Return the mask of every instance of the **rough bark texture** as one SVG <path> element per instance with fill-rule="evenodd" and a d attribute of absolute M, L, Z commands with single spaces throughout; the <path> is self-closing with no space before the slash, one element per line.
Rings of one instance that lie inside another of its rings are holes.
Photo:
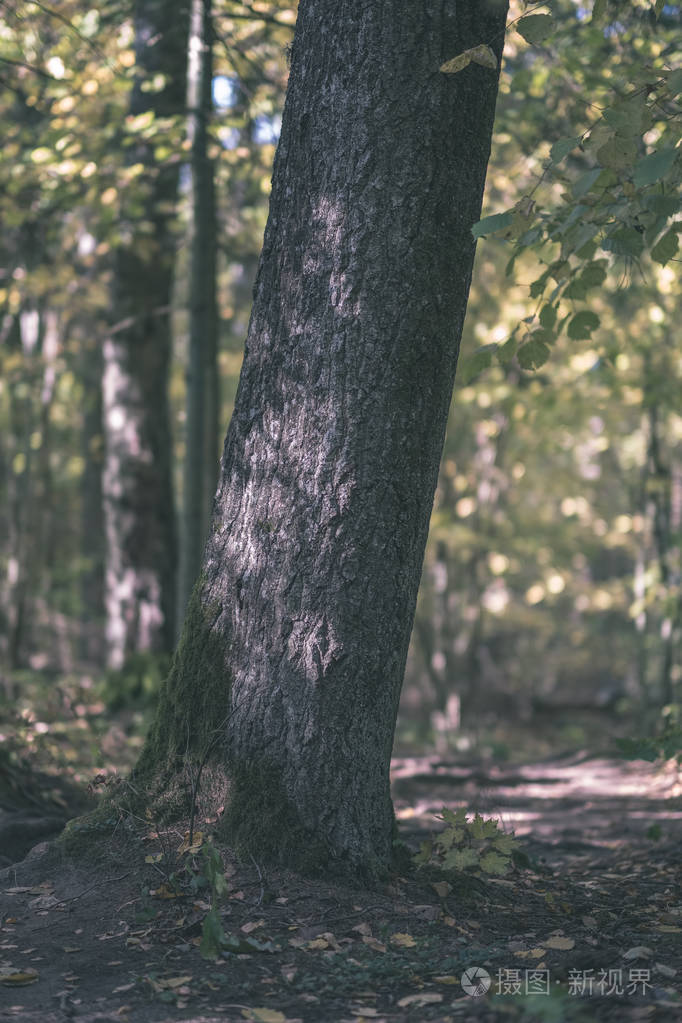
<path fill-rule="evenodd" d="M 301 0 L 267 226 L 236 404 L 225 445 L 220 488 L 200 581 L 194 593 L 184 633 L 140 767 L 141 774 L 188 758 L 200 761 L 217 735 L 215 764 L 226 765 L 230 778 L 224 825 L 236 845 L 304 867 L 337 865 L 372 875 L 390 862 L 393 824 L 389 766 L 397 709 L 474 257 L 471 226 L 479 216 L 497 91 L 497 72 L 473 65 L 455 77 L 439 73 L 439 65 L 463 49 L 484 42 L 501 52 L 507 5 L 483 0 L 389 0 L 381 5 L 352 0 Z"/>
<path fill-rule="evenodd" d="M 113 300 L 116 322 L 104 343 L 103 406 L 105 445 L 103 488 L 107 548 L 106 575 L 107 646 L 109 666 L 119 669 L 132 651 L 171 651 L 174 637 L 175 575 L 175 535 L 171 467 L 171 436 L 167 397 L 168 368 L 171 348 L 170 307 L 175 246 L 172 217 L 178 182 L 177 163 L 158 165 L 151 143 L 140 138 L 130 150 L 130 161 L 145 164 L 147 193 L 141 218 L 139 207 L 128 212 L 122 202 L 121 242 L 115 254 Z M 184 109 L 187 24 L 184 7 L 172 19 L 163 0 L 140 0 L 135 4 L 136 80 L 129 109 L 134 116 L 151 110 L 157 116 L 180 115 Z M 161 91 L 146 91 L 141 87 L 161 72 L 168 82 Z"/>

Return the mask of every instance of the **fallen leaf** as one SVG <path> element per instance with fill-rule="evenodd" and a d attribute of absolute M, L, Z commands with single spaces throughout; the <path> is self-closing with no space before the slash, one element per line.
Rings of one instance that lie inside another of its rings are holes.
<path fill-rule="evenodd" d="M 646 959 L 651 958 L 653 954 L 652 950 L 645 946 L 635 946 L 623 954 L 623 958 L 627 960 Z"/>
<path fill-rule="evenodd" d="M 192 980 L 192 975 L 184 975 L 184 976 L 165 978 L 158 978 L 156 982 L 161 988 L 170 989 L 174 989 L 182 987 L 188 982 Z"/>
<path fill-rule="evenodd" d="M 582 916 L 582 921 L 585 926 L 590 929 L 597 929 L 597 922 L 595 918 L 590 916 Z"/>
<path fill-rule="evenodd" d="M 656 972 L 661 974 L 662 976 L 670 978 L 676 976 L 677 971 L 673 968 L 661 963 L 656 963 L 654 968 Z"/>
<path fill-rule="evenodd" d="M 401 1007 L 414 1006 L 424 1006 L 428 1004 L 433 1004 L 443 1001 L 443 996 L 438 993 L 423 992 L 406 996 L 400 999 L 396 1004 Z"/>
<path fill-rule="evenodd" d="M 329 943 L 323 938 L 318 937 L 309 941 L 305 944 L 305 948 L 312 950 L 321 950 L 329 948 Z"/>
<path fill-rule="evenodd" d="M 371 935 L 371 928 L 369 924 L 365 922 L 361 922 L 360 924 L 353 926 L 352 930 L 356 931 L 362 935 Z"/>
<path fill-rule="evenodd" d="M 265 1007 L 263 1008 L 248 1008 L 242 1010 L 242 1016 L 249 1020 L 256 1021 L 256 1023 L 286 1023 L 286 1015 L 278 1010 L 276 1010 Z"/>
<path fill-rule="evenodd" d="M 178 847 L 177 852 L 181 854 L 188 852 L 193 854 L 198 853 L 203 842 L 203 833 L 198 831 L 193 834 L 191 845 L 189 838 L 189 831 L 186 831 L 181 845 Z"/>
<path fill-rule="evenodd" d="M 240 929 L 247 934 L 265 925 L 265 919 L 261 919 L 256 921 L 246 923 L 242 925 Z"/>
<path fill-rule="evenodd" d="M 403 947 L 408 948 L 416 946 L 416 941 L 409 933 L 394 933 L 390 938 L 391 943 L 399 947 Z"/>
<path fill-rule="evenodd" d="M 387 951 L 386 945 L 381 942 L 377 939 L 371 936 L 367 935 L 363 935 L 362 938 L 363 942 L 369 947 L 376 951 L 384 953 Z"/>
<path fill-rule="evenodd" d="M 54 896 L 50 894 L 43 894 L 29 901 L 28 905 L 30 909 L 39 910 L 46 910 L 60 904 L 60 901 Z"/>
<path fill-rule="evenodd" d="M 575 948 L 575 942 L 573 938 L 558 936 L 553 936 L 544 941 L 544 947 L 559 950 L 569 950 Z"/>
<path fill-rule="evenodd" d="M 452 886 L 446 881 L 440 881 L 438 882 L 433 882 L 431 886 L 442 899 L 448 896 L 452 890 Z"/>
<path fill-rule="evenodd" d="M 11 971 L 0 974 L 0 983 L 10 986 L 24 986 L 33 983 L 38 980 L 39 976 L 38 972 L 31 969 L 20 971 Z"/>
<path fill-rule="evenodd" d="M 444 975 L 440 976 L 433 976 L 431 979 L 435 982 L 440 984 L 449 985 L 454 985 L 458 983 L 458 978 L 453 975 Z"/>

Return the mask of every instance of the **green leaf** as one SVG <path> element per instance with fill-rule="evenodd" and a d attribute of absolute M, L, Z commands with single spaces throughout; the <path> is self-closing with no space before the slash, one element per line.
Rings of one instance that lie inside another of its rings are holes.
<path fill-rule="evenodd" d="M 559 140 L 552 145 L 550 152 L 550 157 L 553 163 L 559 163 L 570 152 L 578 145 L 578 139 L 574 138 L 565 138 Z"/>
<path fill-rule="evenodd" d="M 547 304 L 545 304 L 540 311 L 539 316 L 539 321 L 542 327 L 550 331 L 556 322 L 557 316 L 557 310 L 555 306 Z"/>
<path fill-rule="evenodd" d="M 591 332 L 600 326 L 600 318 L 593 312 L 589 310 L 583 310 L 574 315 L 568 323 L 567 332 L 570 339 L 577 340 L 587 339 L 591 337 Z"/>
<path fill-rule="evenodd" d="M 588 193 L 602 173 L 601 167 L 597 167 L 582 174 L 573 185 L 572 191 L 575 198 L 580 198 Z"/>
<path fill-rule="evenodd" d="M 678 195 L 662 195 L 657 193 L 653 194 L 650 193 L 645 196 L 642 204 L 646 209 L 650 210 L 655 214 L 667 218 L 677 213 L 681 207 L 680 199 Z"/>
<path fill-rule="evenodd" d="M 667 77 L 667 86 L 671 96 L 676 96 L 682 92 L 682 68 L 676 70 Z"/>
<path fill-rule="evenodd" d="M 665 234 L 661 238 L 651 250 L 651 256 L 654 261 L 664 265 L 675 256 L 678 248 L 679 242 L 678 236 L 675 230 L 671 229 Z"/>
<path fill-rule="evenodd" d="M 470 826 L 472 837 L 477 840 L 494 837 L 499 830 L 497 821 L 494 819 L 485 819 L 477 813 L 474 819 Z"/>
<path fill-rule="evenodd" d="M 466 814 L 467 812 L 465 807 L 460 807 L 455 812 L 446 807 L 443 807 L 441 811 L 440 816 L 444 822 L 454 827 L 466 825 Z"/>
<path fill-rule="evenodd" d="M 537 369 L 548 361 L 550 354 L 550 349 L 543 340 L 530 338 L 532 339 L 519 347 L 517 354 L 518 361 L 523 369 Z"/>
<path fill-rule="evenodd" d="M 624 136 L 639 136 L 649 129 L 653 122 L 652 116 L 646 101 L 646 92 L 642 90 L 633 94 L 603 110 L 603 119 L 612 130 Z"/>
<path fill-rule="evenodd" d="M 517 844 L 517 840 L 514 835 L 500 832 L 495 838 L 492 844 L 495 850 L 497 850 L 501 855 L 508 856 L 516 849 Z"/>
<path fill-rule="evenodd" d="M 444 868 L 448 870 L 463 871 L 469 867 L 478 865 L 479 859 L 478 851 L 470 849 L 457 849 L 450 851 L 443 861 Z"/>
<path fill-rule="evenodd" d="M 469 384 L 472 380 L 491 365 L 492 361 L 492 351 L 490 346 L 485 346 L 463 360 L 461 366 L 458 370 L 457 377 L 460 385 L 465 386 Z"/>
<path fill-rule="evenodd" d="M 602 166 L 613 170 L 623 170 L 633 165 L 637 152 L 635 140 L 618 135 L 614 136 L 597 150 L 596 157 Z"/>
<path fill-rule="evenodd" d="M 431 841 L 426 840 L 421 842 L 419 852 L 413 857 L 413 861 L 419 866 L 422 866 L 429 862 L 431 858 L 433 847 Z"/>
<path fill-rule="evenodd" d="M 504 213 L 491 215 L 483 218 L 473 225 L 471 230 L 474 237 L 477 238 L 502 230 L 510 225 L 513 219 L 513 214 L 510 210 Z"/>
<path fill-rule="evenodd" d="M 605 280 L 607 276 L 607 260 L 599 260 L 590 263 L 585 267 L 581 274 L 581 278 L 588 287 L 600 286 Z"/>
<path fill-rule="evenodd" d="M 502 366 L 507 366 L 512 360 L 517 350 L 517 340 L 515 330 L 504 343 L 498 347 L 496 354 L 498 361 Z"/>
<path fill-rule="evenodd" d="M 207 914 L 203 922 L 200 949 L 201 956 L 206 959 L 216 959 L 226 938 L 220 917 L 216 909 L 212 908 Z"/>
<path fill-rule="evenodd" d="M 664 148 L 648 155 L 639 160 L 634 168 L 633 181 L 636 187 L 645 187 L 659 181 L 669 172 L 676 160 L 677 152 L 674 148 Z"/>
<path fill-rule="evenodd" d="M 502 856 L 492 850 L 483 856 L 480 861 L 480 868 L 484 873 L 492 875 L 503 875 L 510 869 L 510 861 L 508 857 Z"/>
<path fill-rule="evenodd" d="M 524 17 L 515 26 L 516 30 L 529 44 L 534 45 L 543 42 L 552 32 L 554 28 L 554 24 L 551 15 L 545 14 L 536 14 Z"/>
<path fill-rule="evenodd" d="M 601 246 L 605 251 L 609 251 L 617 255 L 631 257 L 637 257 L 642 254 L 644 247 L 644 240 L 642 234 L 632 227 L 624 227 L 617 230 L 612 234 L 608 236 L 601 242 Z"/>
<path fill-rule="evenodd" d="M 659 19 L 666 1 L 667 0 L 655 0 L 654 12 L 656 19 Z"/>

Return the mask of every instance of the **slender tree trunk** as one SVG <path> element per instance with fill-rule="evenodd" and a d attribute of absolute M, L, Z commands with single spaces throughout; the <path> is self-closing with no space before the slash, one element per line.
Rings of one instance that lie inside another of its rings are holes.
<path fill-rule="evenodd" d="M 473 264 L 472 224 L 479 217 L 497 92 L 497 71 L 472 65 L 455 77 L 439 73 L 441 63 L 474 44 L 489 43 L 500 57 L 507 5 L 483 0 L 389 0 L 381 6 L 353 0 L 301 0 L 281 136 L 275 163 L 271 202 L 236 404 L 224 449 L 220 487 L 200 581 L 193 594 L 181 640 L 137 774 L 169 787 L 169 775 L 205 758 L 205 791 L 225 804 L 225 832 L 236 847 L 308 869 L 325 866 L 374 875 L 390 862 L 393 827 L 389 767 L 397 709 Z"/>
<path fill-rule="evenodd" d="M 217 400 L 215 251 L 216 247 L 214 168 L 208 152 L 208 125 L 212 109 L 212 0 L 192 0 L 188 53 L 188 135 L 191 148 L 191 235 L 189 321 L 189 346 L 187 376 L 187 417 L 184 478 L 183 521 L 180 556 L 178 619 L 181 627 L 188 599 L 201 567 L 201 560 L 217 478 L 216 439 Z"/>
<path fill-rule="evenodd" d="M 103 346 L 103 417 L 105 436 L 103 488 L 107 550 L 106 573 L 107 648 L 109 666 L 120 667 L 132 651 L 169 651 L 173 644 L 175 621 L 175 534 L 171 466 L 171 435 L 167 393 L 168 372 L 171 349 L 170 310 L 174 256 L 173 212 L 177 198 L 178 162 L 159 164 L 154 155 L 154 145 L 141 136 L 131 148 L 130 161 L 145 165 L 147 187 L 142 220 L 138 210 L 122 211 L 123 233 L 130 236 L 115 252 L 113 308 L 116 321 Z M 187 27 L 183 4 L 172 14 L 163 0 L 139 0 L 135 3 L 136 77 L 130 108 L 132 115 L 177 116 L 184 110 Z M 154 76 L 165 76 L 167 84 L 158 92 L 154 87 Z"/>

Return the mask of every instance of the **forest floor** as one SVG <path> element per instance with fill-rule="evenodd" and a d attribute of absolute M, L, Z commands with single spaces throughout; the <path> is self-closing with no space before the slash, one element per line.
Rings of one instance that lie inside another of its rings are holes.
<path fill-rule="evenodd" d="M 133 839 L 123 826 L 100 848 L 98 861 L 70 861 L 52 844 L 39 845 L 25 861 L 0 871 L 0 1019 L 33 1023 L 162 1023 L 338 1021 L 578 1021 L 682 1020 L 682 790 L 678 766 L 621 761 L 580 752 L 512 766 L 455 754 L 396 757 L 393 763 L 394 800 L 402 838 L 413 849 L 440 824 L 433 816 L 444 807 L 462 807 L 499 820 L 504 831 L 515 831 L 525 858 L 504 877 L 466 878 L 449 888 L 423 872 L 406 869 L 372 892 L 235 860 L 228 849 L 220 848 L 228 890 L 219 903 L 220 920 L 232 950 L 206 960 L 198 948 L 209 904 L 205 889 L 187 886 L 193 874 L 176 870 L 183 831 L 163 836 L 144 826 Z"/>

